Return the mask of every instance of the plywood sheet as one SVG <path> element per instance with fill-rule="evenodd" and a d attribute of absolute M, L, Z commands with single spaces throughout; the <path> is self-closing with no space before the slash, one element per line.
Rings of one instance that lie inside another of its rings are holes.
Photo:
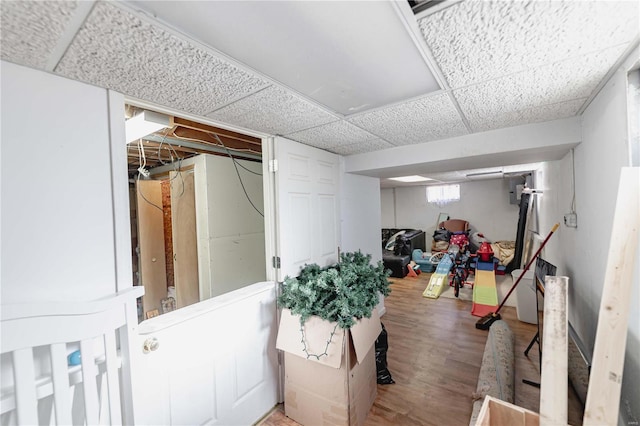
<path fill-rule="evenodd" d="M 172 230 L 173 246 L 174 278 L 176 290 L 176 302 L 178 308 L 196 303 L 200 300 L 199 291 L 198 262 L 196 224 L 194 180 L 194 174 L 190 172 L 170 172 L 171 192 Z"/>
<path fill-rule="evenodd" d="M 146 313 L 153 310 L 161 311 L 161 305 L 160 300 L 166 297 L 167 293 L 163 218 L 161 181 L 148 180 L 138 180 L 136 184 L 136 197 L 138 212 L 138 231 L 141 280 L 146 292 L 143 298 L 143 311 L 146 318 Z"/>

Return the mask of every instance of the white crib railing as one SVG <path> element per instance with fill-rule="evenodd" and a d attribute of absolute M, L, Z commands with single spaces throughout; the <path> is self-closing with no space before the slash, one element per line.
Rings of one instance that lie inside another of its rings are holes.
<path fill-rule="evenodd" d="M 144 292 L 143 287 L 134 287 L 105 298 L 88 302 L 75 302 L 2 305 L 1 344 L 3 377 L 0 404 L 1 425 L 70 424 L 133 424 L 130 373 L 119 374 L 120 369 L 128 369 L 130 365 L 129 341 L 131 327 L 137 325 L 136 301 Z M 79 365 L 69 365 L 69 355 L 79 349 Z"/>

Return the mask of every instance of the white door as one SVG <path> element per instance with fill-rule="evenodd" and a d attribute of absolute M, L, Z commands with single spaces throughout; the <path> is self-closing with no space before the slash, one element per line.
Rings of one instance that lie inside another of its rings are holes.
<path fill-rule="evenodd" d="M 305 264 L 315 263 L 323 267 L 336 263 L 338 259 L 338 248 L 340 244 L 340 175 L 339 156 L 334 154 L 276 136 L 274 143 L 274 153 L 277 164 L 275 168 L 277 242 L 280 261 L 278 281 L 283 281 L 286 276 L 295 277 Z"/>
<path fill-rule="evenodd" d="M 133 349 L 134 414 L 137 425 L 248 425 L 254 423 L 275 406 L 278 398 L 278 361 L 275 346 L 276 326 L 275 283 L 263 281 L 146 321 L 139 325 Z"/>

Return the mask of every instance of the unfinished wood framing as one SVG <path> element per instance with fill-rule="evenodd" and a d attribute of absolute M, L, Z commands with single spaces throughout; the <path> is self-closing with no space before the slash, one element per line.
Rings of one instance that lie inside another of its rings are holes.
<path fill-rule="evenodd" d="M 199 289 L 196 223 L 194 177 L 193 172 L 170 172 L 171 192 L 173 247 L 174 276 L 176 292 L 176 303 L 178 308 L 196 303 L 200 300 Z"/>
<path fill-rule="evenodd" d="M 606 267 L 591 370 L 583 423 L 586 426 L 606 424 L 614 425 L 618 423 L 618 419 L 624 361 L 628 326 L 629 310 L 632 291 L 632 275 L 637 256 L 638 239 L 640 223 L 640 169 L 636 167 L 622 168 Z"/>
<path fill-rule="evenodd" d="M 568 300 L 568 277 L 546 276 L 545 283 L 544 319 L 543 327 L 542 346 L 541 388 L 540 393 L 540 424 L 546 426 L 566 425 L 568 416 L 568 399 L 567 395 L 568 381 L 568 318 L 567 314 Z"/>
<path fill-rule="evenodd" d="M 163 223 L 162 198 L 161 181 L 150 181 L 140 180 L 136 183 L 136 193 L 138 220 L 139 253 L 141 280 L 146 292 L 143 297 L 143 312 L 146 319 L 146 313 L 155 310 L 161 311 L 161 299 L 165 298 L 167 294 L 165 253 Z"/>

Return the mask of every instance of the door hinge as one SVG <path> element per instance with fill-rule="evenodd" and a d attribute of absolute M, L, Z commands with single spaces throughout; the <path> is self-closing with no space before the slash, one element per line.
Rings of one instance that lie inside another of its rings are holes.
<path fill-rule="evenodd" d="M 269 172 L 274 173 L 278 171 L 278 160 L 276 159 L 272 160 L 269 160 L 268 166 L 269 168 Z"/>
<path fill-rule="evenodd" d="M 273 255 L 272 260 L 273 268 L 280 269 L 281 265 L 281 262 L 280 257 L 274 256 Z"/>

